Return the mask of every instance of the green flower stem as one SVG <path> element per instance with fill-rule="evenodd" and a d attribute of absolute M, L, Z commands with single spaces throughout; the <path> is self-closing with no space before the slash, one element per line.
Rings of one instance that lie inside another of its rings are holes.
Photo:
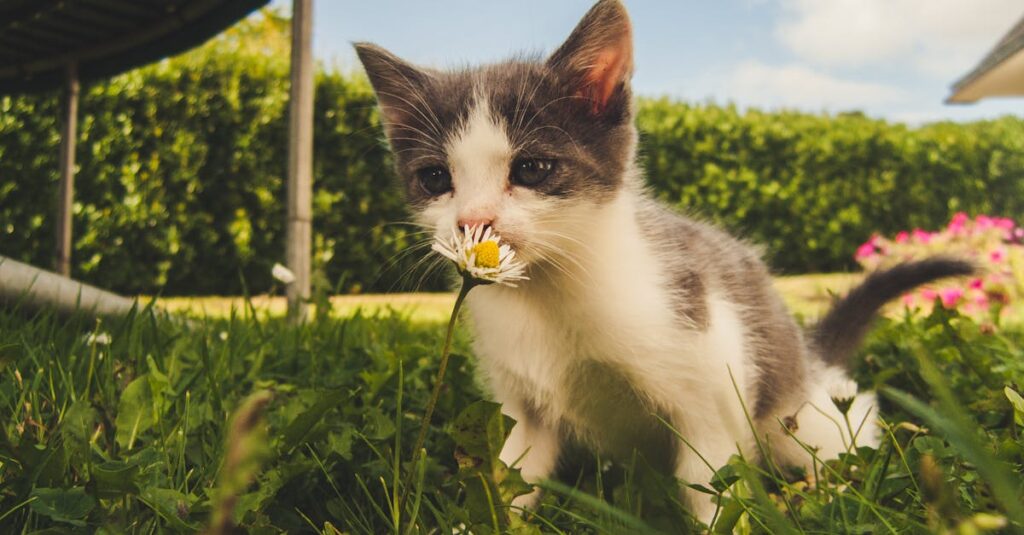
<path fill-rule="evenodd" d="M 402 491 L 403 499 L 399 501 L 404 504 L 404 498 L 407 494 L 408 488 L 412 482 L 412 478 L 416 464 L 419 460 L 420 453 L 423 448 L 433 413 L 440 396 L 449 359 L 454 330 L 459 311 L 467 294 L 478 283 L 467 275 L 463 275 L 463 281 L 452 312 L 448 325 L 437 376 L 435 380 L 433 391 L 426 408 L 412 454 L 412 466 L 406 486 Z"/>

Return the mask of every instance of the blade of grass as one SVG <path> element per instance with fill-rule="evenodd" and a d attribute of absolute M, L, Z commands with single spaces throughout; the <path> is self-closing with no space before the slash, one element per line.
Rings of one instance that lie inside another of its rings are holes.
<path fill-rule="evenodd" d="M 600 514 L 604 514 L 620 522 L 625 526 L 631 529 L 633 533 L 656 533 L 658 532 L 639 519 L 613 506 L 602 500 L 556 481 L 550 480 L 543 480 L 536 485 L 549 491 L 558 493 L 575 501 Z"/>

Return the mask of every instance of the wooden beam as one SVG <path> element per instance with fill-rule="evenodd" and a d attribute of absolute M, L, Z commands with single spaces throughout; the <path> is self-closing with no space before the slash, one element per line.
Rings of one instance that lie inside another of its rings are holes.
<path fill-rule="evenodd" d="M 55 271 L 64 276 L 70 276 L 70 265 L 72 249 L 72 227 L 76 141 L 77 137 L 77 119 L 80 88 L 76 63 L 68 63 L 64 96 L 64 108 L 61 129 L 60 162 L 60 181 L 56 223 L 56 254 Z"/>
<path fill-rule="evenodd" d="M 295 274 L 295 280 L 287 286 L 289 317 L 293 322 L 302 322 L 307 318 L 309 306 L 312 238 L 312 171 L 313 105 L 314 91 L 312 47 L 312 0 L 293 0 L 291 55 L 291 79 L 289 113 L 289 150 L 287 200 L 286 258 L 287 267 Z"/>

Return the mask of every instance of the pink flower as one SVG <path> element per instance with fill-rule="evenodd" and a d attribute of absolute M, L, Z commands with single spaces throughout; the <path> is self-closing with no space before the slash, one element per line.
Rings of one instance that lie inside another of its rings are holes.
<path fill-rule="evenodd" d="M 1011 230 L 1016 226 L 1013 220 L 1009 218 L 1000 218 L 998 217 L 993 219 L 994 225 L 998 228 L 1005 230 Z"/>
<path fill-rule="evenodd" d="M 876 243 L 879 239 L 878 235 L 872 235 L 868 240 L 858 247 L 854 259 L 861 260 L 872 258 L 876 253 Z"/>
<path fill-rule="evenodd" d="M 985 230 L 991 228 L 995 226 L 995 221 L 991 218 L 985 215 L 978 215 L 975 219 L 975 223 L 979 230 Z"/>
<path fill-rule="evenodd" d="M 998 263 L 1006 259 L 1006 253 L 1005 249 L 1000 248 L 994 250 L 989 253 L 989 257 L 992 262 Z"/>
<path fill-rule="evenodd" d="M 934 301 L 938 294 L 935 290 L 925 288 L 920 290 L 920 294 L 923 300 L 928 301 Z"/>
<path fill-rule="evenodd" d="M 972 280 L 971 280 L 968 286 L 972 289 L 981 289 L 983 286 L 983 280 L 980 278 L 976 278 Z"/>
<path fill-rule="evenodd" d="M 901 231 L 895 235 L 895 242 L 900 244 L 905 243 L 910 239 L 909 233 L 905 231 Z"/>
<path fill-rule="evenodd" d="M 988 296 L 984 293 L 980 293 L 974 297 L 974 303 L 983 309 L 987 308 L 989 304 Z"/>
<path fill-rule="evenodd" d="M 916 227 L 912 232 L 915 240 L 923 244 L 926 244 L 930 242 L 934 234 L 922 230 Z"/>
<path fill-rule="evenodd" d="M 964 230 L 965 224 L 969 219 L 966 213 L 962 212 L 957 212 L 952 218 L 948 226 L 947 229 L 955 234 L 958 234 Z"/>
<path fill-rule="evenodd" d="M 948 288 L 944 289 L 940 292 L 940 296 L 942 303 L 945 308 L 955 308 L 958 302 L 963 296 L 964 293 L 962 289 L 953 287 L 955 288 Z"/>
<path fill-rule="evenodd" d="M 914 302 L 914 295 L 911 293 L 907 293 L 902 296 L 902 300 L 905 306 L 911 306 Z"/>

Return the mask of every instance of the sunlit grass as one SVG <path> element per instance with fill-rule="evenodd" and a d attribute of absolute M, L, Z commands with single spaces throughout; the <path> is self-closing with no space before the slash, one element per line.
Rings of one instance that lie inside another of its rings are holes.
<path fill-rule="evenodd" d="M 412 293 L 341 295 L 331 297 L 332 313 L 337 318 L 352 317 L 358 310 L 366 315 L 395 314 L 418 323 L 439 323 L 447 320 L 455 300 L 455 295 L 451 293 L 438 292 L 434 293 Z M 859 273 L 834 273 L 776 277 L 775 286 L 794 315 L 809 323 L 826 312 L 834 298 L 845 294 L 864 277 Z M 241 311 L 248 306 L 246 298 L 235 296 L 204 296 L 200 297 L 164 297 L 157 300 L 157 305 L 172 312 L 183 312 L 194 317 L 226 318 L 234 311 Z M 248 300 L 259 316 L 271 318 L 283 317 L 287 310 L 285 297 L 280 296 L 257 295 Z M 899 317 L 905 312 L 901 302 L 893 302 L 883 312 L 890 317 Z M 1006 321 L 1017 322 L 1020 315 L 1014 308 L 1003 315 Z"/>
<path fill-rule="evenodd" d="M 350 317 L 358 311 L 371 315 L 396 313 L 417 322 L 442 322 L 448 319 L 456 295 L 449 293 L 397 293 L 391 294 L 343 295 L 331 297 L 332 314 L 339 318 Z M 818 317 L 827 309 L 833 294 L 843 294 L 862 277 L 858 274 L 815 274 L 810 275 L 778 277 L 775 284 L 794 314 L 806 318 Z M 193 316 L 228 317 L 232 310 L 239 311 L 247 306 L 246 299 L 236 296 L 205 296 L 201 297 L 166 297 L 157 299 L 158 306 L 170 311 L 186 313 Z M 281 296 L 256 295 L 250 299 L 251 304 L 260 315 L 271 317 L 283 317 L 287 309 L 285 298 Z"/>
<path fill-rule="evenodd" d="M 397 315 L 415 322 L 424 323 L 442 322 L 447 320 L 455 300 L 455 295 L 447 293 L 396 293 L 384 294 L 341 295 L 331 297 L 332 315 L 338 318 L 352 317 L 357 311 L 369 316 L 388 315 Z M 285 315 L 287 308 L 286 299 L 282 296 L 257 295 L 248 299 L 236 296 L 170 297 L 159 298 L 156 305 L 171 312 L 182 312 L 195 317 L 227 318 L 233 311 L 238 312 L 244 310 L 251 304 L 258 316 L 266 318 L 279 318 Z"/>

